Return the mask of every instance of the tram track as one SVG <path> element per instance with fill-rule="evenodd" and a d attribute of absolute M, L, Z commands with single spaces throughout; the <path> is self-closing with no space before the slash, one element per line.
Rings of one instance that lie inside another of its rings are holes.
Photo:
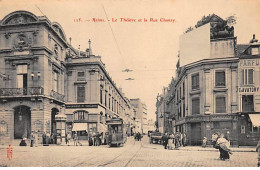
<path fill-rule="evenodd" d="M 115 163 L 115 160 L 127 152 L 124 152 L 129 148 L 124 149 L 119 155 L 118 155 L 109 161 L 105 163 L 99 165 L 96 167 L 104 167 L 113 163 Z M 135 145 L 136 141 L 134 141 L 133 146 Z"/>
<path fill-rule="evenodd" d="M 105 163 L 99 165 L 96 167 L 105 167 L 112 164 L 117 162 L 121 160 L 116 160 L 121 156 L 122 156 L 127 153 L 128 153 L 130 152 L 126 152 L 129 148 L 128 146 L 127 148 L 118 155 L 109 161 Z M 140 152 L 141 148 L 143 148 L 142 142 L 140 140 L 141 144 L 140 142 L 140 147 L 138 147 L 138 148 L 133 154 L 130 158 L 124 165 L 120 166 L 121 167 L 126 167 L 131 164 L 136 157 L 139 152 Z M 134 146 L 136 143 L 135 139 L 134 142 L 132 146 Z M 129 147 L 131 148 L 133 147 Z"/>

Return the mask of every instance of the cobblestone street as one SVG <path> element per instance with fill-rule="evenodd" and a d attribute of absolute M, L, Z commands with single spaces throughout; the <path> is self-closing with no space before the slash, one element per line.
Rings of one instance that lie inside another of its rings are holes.
<path fill-rule="evenodd" d="M 234 152 L 229 161 L 222 161 L 218 159 L 220 153 L 216 150 L 200 151 L 189 149 L 189 147 L 182 148 L 179 150 L 164 150 L 162 145 L 154 144 L 150 144 L 147 137 L 143 138 L 142 142 L 135 141 L 131 136 L 123 147 L 114 147 L 110 148 L 107 146 L 60 146 L 53 146 L 25 147 L 13 146 L 13 158 L 9 161 L 6 156 L 6 146 L 0 146 L 0 152 L 1 156 L 0 161 L 0 166 L 10 166 L 14 167 L 19 166 L 25 167 L 30 166 L 34 167 L 37 166 L 60 167 L 83 167 L 87 166 L 94 167 L 143 167 L 151 167 L 156 166 L 169 167 L 173 166 L 182 167 L 212 167 L 216 166 L 227 167 L 236 167 L 240 166 L 245 167 L 255 167 L 257 164 L 257 152 Z"/>

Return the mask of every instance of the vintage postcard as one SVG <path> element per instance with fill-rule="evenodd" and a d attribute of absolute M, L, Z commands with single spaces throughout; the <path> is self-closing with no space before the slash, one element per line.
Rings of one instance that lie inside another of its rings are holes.
<path fill-rule="evenodd" d="M 260 166 L 260 43 L 260 0 L 254 0 L 95 0 L 0 0 L 0 167 L 256 167 Z"/>

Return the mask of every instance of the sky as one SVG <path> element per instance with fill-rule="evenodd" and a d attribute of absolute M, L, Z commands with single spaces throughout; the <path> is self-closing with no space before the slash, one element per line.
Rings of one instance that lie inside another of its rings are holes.
<path fill-rule="evenodd" d="M 162 93 L 163 86 L 168 86 L 171 80 L 175 75 L 175 69 L 178 58 L 177 56 L 179 48 L 179 38 L 188 27 L 193 26 L 205 15 L 215 14 L 224 19 L 231 15 L 235 15 L 237 19 L 235 26 L 235 35 L 238 43 L 248 43 L 254 33 L 259 40 L 260 38 L 260 0 L 173 0 L 33 0 L 0 0 L 0 20 L 8 14 L 17 10 L 26 10 L 31 12 L 37 16 L 41 16 L 45 15 L 51 22 L 58 22 L 62 27 L 65 32 L 67 39 L 72 38 L 71 44 L 76 48 L 80 45 L 80 49 L 85 51 L 88 46 L 88 40 L 91 39 L 91 43 L 93 54 L 101 56 L 108 72 L 116 84 L 118 88 L 121 87 L 127 98 L 139 98 L 147 105 L 148 119 L 155 120 L 156 102 L 156 97 L 158 93 Z M 132 72 L 121 72 L 127 68 L 133 70 Z M 104 21 L 94 22 L 93 18 Z M 124 80 L 128 78 L 132 78 L 135 80 Z M 165 22 L 166 19 L 172 22 Z M 80 18 L 81 22 L 76 22 Z M 143 21 L 147 18 L 147 22 Z"/>

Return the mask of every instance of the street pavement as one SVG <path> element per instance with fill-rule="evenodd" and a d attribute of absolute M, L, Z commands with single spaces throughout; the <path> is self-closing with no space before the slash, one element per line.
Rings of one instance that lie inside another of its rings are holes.
<path fill-rule="evenodd" d="M 0 147 L 0 166 L 17 167 L 37 167 L 41 166 L 52 167 L 256 167 L 257 163 L 257 153 L 252 151 L 256 148 L 231 148 L 236 151 L 231 156 L 230 160 L 226 161 L 219 160 L 219 151 L 213 148 L 190 147 L 192 146 L 182 147 L 178 150 L 165 150 L 162 145 L 154 144 L 149 144 L 149 138 L 145 136 L 141 141 L 135 141 L 131 136 L 128 140 L 122 147 L 108 147 L 107 145 L 97 146 L 62 146 L 54 145 L 50 146 L 26 147 L 13 146 L 13 157 L 9 161 L 6 156 L 6 146 L 2 145 Z"/>

